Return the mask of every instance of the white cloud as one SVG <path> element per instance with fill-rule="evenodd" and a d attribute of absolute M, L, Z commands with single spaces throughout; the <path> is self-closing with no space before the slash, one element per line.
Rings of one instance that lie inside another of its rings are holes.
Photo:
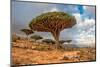
<path fill-rule="evenodd" d="M 44 10 L 43 13 L 50 12 L 54 12 L 54 11 L 58 12 L 59 10 L 56 6 L 54 7 L 50 8 L 52 9 Z"/>
<path fill-rule="evenodd" d="M 86 6 L 83 6 L 83 9 L 86 10 Z"/>
<path fill-rule="evenodd" d="M 92 19 L 85 18 L 85 20 L 83 24 L 84 25 L 86 26 L 90 26 L 95 25 L 95 21 L 96 20 Z"/>
<path fill-rule="evenodd" d="M 50 12 L 59 11 L 56 7 L 53 7 L 50 11 Z"/>
<path fill-rule="evenodd" d="M 82 18 L 80 13 L 76 13 L 72 15 L 75 16 L 77 23 L 78 24 L 80 24 L 82 22 Z"/>
<path fill-rule="evenodd" d="M 95 25 L 95 20 L 94 19 L 90 19 L 86 18 L 84 20 L 82 19 L 82 15 L 78 13 L 74 14 L 73 15 L 75 16 L 77 23 L 78 28 L 79 27 L 90 26 Z"/>
<path fill-rule="evenodd" d="M 86 44 L 86 43 L 90 44 L 91 43 L 95 43 L 95 33 L 94 35 L 95 31 L 95 20 L 93 19 L 84 18 L 84 20 L 83 20 L 81 15 L 77 13 L 78 14 L 72 14 L 75 16 L 77 23 L 76 27 L 78 32 L 75 37 L 75 38 L 78 43 L 82 43 Z"/>

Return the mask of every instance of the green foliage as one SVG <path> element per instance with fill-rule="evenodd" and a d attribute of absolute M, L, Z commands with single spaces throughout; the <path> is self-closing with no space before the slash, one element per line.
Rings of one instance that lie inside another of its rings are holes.
<path fill-rule="evenodd" d="M 55 42 L 53 40 L 49 39 L 45 39 L 41 42 L 50 43 L 55 44 Z"/>
<path fill-rule="evenodd" d="M 37 40 L 42 39 L 44 38 L 38 35 L 34 35 L 32 36 L 31 37 L 31 38 Z"/>
<path fill-rule="evenodd" d="M 63 43 L 67 41 L 63 40 L 60 40 L 59 43 L 63 44 Z"/>
<path fill-rule="evenodd" d="M 69 42 L 68 43 L 72 42 L 72 40 L 68 40 L 65 42 Z"/>
<path fill-rule="evenodd" d="M 65 42 L 71 43 L 70 42 L 73 40 L 60 40 L 59 42 L 62 44 Z"/>
<path fill-rule="evenodd" d="M 44 23 L 42 22 L 47 23 L 52 23 L 52 21 L 57 21 L 57 20 L 62 21 L 67 21 L 70 20 L 70 22 L 73 21 L 75 22 L 76 21 L 74 17 L 74 16 L 71 15 L 67 13 L 61 12 L 47 12 L 49 13 L 44 13 L 39 16 L 38 16 L 35 18 L 33 18 L 29 25 L 30 29 L 32 26 L 32 24 L 40 23 Z M 62 22 L 57 22 L 60 23 Z M 54 23 L 55 23 L 56 22 L 54 22 Z M 67 23 L 68 22 L 66 22 L 66 23 Z"/>
<path fill-rule="evenodd" d="M 66 20 L 67 17 L 67 19 L 71 17 L 72 16 L 63 12 L 47 12 L 49 13 L 45 13 L 35 18 L 34 23 L 37 19 L 37 21 L 41 21 L 45 19 L 51 20 L 60 19 Z"/>

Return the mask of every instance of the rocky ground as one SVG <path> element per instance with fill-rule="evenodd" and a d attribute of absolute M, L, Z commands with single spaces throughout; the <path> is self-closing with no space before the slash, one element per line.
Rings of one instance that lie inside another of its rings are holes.
<path fill-rule="evenodd" d="M 41 43 L 33 42 L 25 40 L 19 40 L 15 42 L 12 42 L 12 64 L 15 65 L 19 65 L 34 64 L 43 64 L 60 63 L 69 62 L 73 62 L 88 61 L 94 61 L 96 60 L 95 56 L 96 58 L 95 52 L 96 54 L 95 48 L 69 48 L 66 50 L 61 49 L 55 50 L 54 46 L 53 44 Z"/>

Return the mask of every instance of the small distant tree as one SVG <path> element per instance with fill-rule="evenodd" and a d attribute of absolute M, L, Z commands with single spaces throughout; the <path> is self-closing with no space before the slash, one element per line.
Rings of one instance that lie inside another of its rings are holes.
<path fill-rule="evenodd" d="M 25 33 L 27 35 L 27 39 L 28 41 L 28 37 L 29 35 L 35 33 L 31 30 L 29 29 L 21 29 L 21 31 Z"/>
<path fill-rule="evenodd" d="M 68 43 L 72 42 L 72 40 L 68 40 L 65 42 L 69 42 Z"/>
<path fill-rule="evenodd" d="M 38 35 L 34 35 L 30 37 L 33 39 L 34 39 L 36 40 L 34 41 L 39 40 L 44 38 Z"/>
<path fill-rule="evenodd" d="M 50 43 L 55 44 L 55 42 L 51 39 L 45 39 L 41 42 Z"/>
<path fill-rule="evenodd" d="M 71 40 L 60 40 L 59 42 L 62 44 L 66 42 L 69 43 L 73 41 Z"/>
<path fill-rule="evenodd" d="M 62 44 L 67 41 L 63 40 L 60 40 L 59 43 Z"/>

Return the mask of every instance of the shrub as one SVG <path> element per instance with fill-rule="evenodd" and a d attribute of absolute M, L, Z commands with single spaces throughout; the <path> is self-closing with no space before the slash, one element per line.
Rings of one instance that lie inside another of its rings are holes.
<path fill-rule="evenodd" d="M 17 42 L 15 41 L 20 39 L 20 37 L 15 34 L 12 34 L 12 42 Z"/>
<path fill-rule="evenodd" d="M 66 42 L 69 43 L 73 41 L 71 40 L 61 40 L 58 42 L 62 44 Z"/>
<path fill-rule="evenodd" d="M 59 43 L 62 44 L 67 41 L 63 40 L 60 40 Z"/>
<path fill-rule="evenodd" d="M 49 43 L 55 44 L 55 42 L 53 40 L 49 39 L 46 39 L 42 40 L 42 42 Z"/>
<path fill-rule="evenodd" d="M 44 38 L 38 35 L 35 35 L 31 36 L 32 39 L 39 40 Z"/>

